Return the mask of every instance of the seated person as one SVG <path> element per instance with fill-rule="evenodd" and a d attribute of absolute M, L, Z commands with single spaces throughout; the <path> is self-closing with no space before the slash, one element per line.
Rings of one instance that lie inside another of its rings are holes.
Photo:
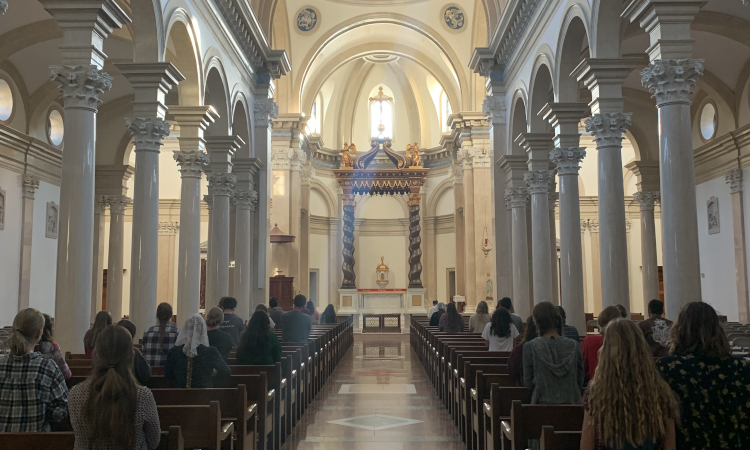
<path fill-rule="evenodd" d="M 35 350 L 40 352 L 40 353 L 44 358 L 54 360 L 63 374 L 66 380 L 70 378 L 72 374 L 68 365 L 64 359 L 58 344 L 53 339 L 53 326 L 51 317 L 47 314 L 43 314 L 45 321 L 44 330 L 40 341 Z"/>
<path fill-rule="evenodd" d="M 270 317 L 270 314 L 266 305 L 264 304 L 258 304 L 256 307 L 256 311 L 262 311 L 266 313 L 269 317 L 270 328 L 275 330 L 275 324 L 274 320 Z"/>
<path fill-rule="evenodd" d="M 464 324 L 462 316 L 457 311 L 455 303 L 449 303 L 447 306 L 447 312 L 440 317 L 438 326 L 440 332 L 459 333 L 464 331 Z"/>
<path fill-rule="evenodd" d="M 167 355 L 169 351 L 174 345 L 180 330 L 171 322 L 173 315 L 173 309 L 169 303 L 163 302 L 158 305 L 156 312 L 156 316 L 158 324 L 150 327 L 144 332 L 142 341 L 144 356 L 151 367 L 164 367 Z"/>
<path fill-rule="evenodd" d="M 282 342 L 300 342 L 304 343 L 308 342 L 309 335 L 311 331 L 312 322 L 306 307 L 307 300 L 304 295 L 299 294 L 294 297 L 294 306 L 293 310 L 285 313 L 281 316 L 282 328 L 283 333 L 282 338 Z"/>
<path fill-rule="evenodd" d="M 141 351 L 134 347 L 133 368 L 134 376 L 139 383 L 144 386 L 147 384 L 151 376 L 151 368 Z M 127 319 L 123 319 L 116 324 L 128 330 L 131 336 L 131 341 L 136 335 L 136 327 L 134 323 Z"/>
<path fill-rule="evenodd" d="M 223 359 L 227 361 L 231 350 L 233 347 L 231 339 L 227 334 L 220 329 L 220 325 L 224 322 L 224 314 L 221 308 L 213 307 L 209 311 L 206 317 L 207 333 L 210 347 L 216 347 Z"/>
<path fill-rule="evenodd" d="M 227 377 L 231 375 L 230 369 L 217 349 L 209 345 L 206 323 L 200 314 L 194 314 L 186 320 L 184 327 L 180 331 L 176 344 L 168 353 L 165 369 L 165 377 L 174 380 L 177 388 L 213 388 L 212 376 L 215 370 L 218 377 Z"/>
<path fill-rule="evenodd" d="M 274 331 L 270 327 L 270 322 L 266 312 L 258 310 L 254 313 L 246 329 L 242 334 L 237 352 L 237 362 L 242 365 L 270 365 L 281 361 L 282 349 Z"/>
<path fill-rule="evenodd" d="M 444 303 L 440 302 L 439 302 L 437 306 L 437 311 L 431 315 L 429 326 L 435 327 L 439 326 L 439 322 L 441 317 L 446 311 L 446 307 Z"/>

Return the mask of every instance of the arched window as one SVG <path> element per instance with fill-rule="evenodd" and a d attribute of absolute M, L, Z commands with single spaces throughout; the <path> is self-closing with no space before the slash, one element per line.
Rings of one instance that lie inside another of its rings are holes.
<path fill-rule="evenodd" d="M 442 132 L 446 132 L 450 130 L 450 128 L 447 122 L 449 117 L 452 113 L 450 102 L 446 93 L 443 89 L 440 95 L 440 119 Z"/>
<path fill-rule="evenodd" d="M 371 133 L 372 137 L 377 137 L 391 139 L 393 138 L 394 116 L 393 111 L 393 98 L 384 95 L 382 85 L 379 89 L 378 96 L 370 98 L 370 111 Z"/>

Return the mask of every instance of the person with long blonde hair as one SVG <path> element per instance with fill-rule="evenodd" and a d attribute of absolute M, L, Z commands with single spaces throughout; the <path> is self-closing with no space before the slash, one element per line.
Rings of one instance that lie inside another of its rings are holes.
<path fill-rule="evenodd" d="M 46 320 L 37 309 L 29 308 L 19 311 L 13 322 L 13 331 L 7 342 L 10 354 L 0 357 L 0 416 L 0 432 L 45 432 L 51 430 L 51 424 L 60 422 L 67 417 L 68 391 L 63 374 L 54 361 L 43 357 L 40 353 L 33 351 L 42 337 Z"/>
<path fill-rule="evenodd" d="M 603 332 L 604 341 L 599 353 L 598 366 L 584 399 L 585 416 L 582 431 L 581 450 L 607 449 L 650 450 L 660 446 L 665 450 L 675 450 L 675 422 L 679 417 L 679 405 L 677 399 L 656 368 L 648 346 L 638 326 L 632 321 L 619 318 L 609 322 Z"/>
<path fill-rule="evenodd" d="M 151 450 L 157 448 L 160 442 L 161 432 L 158 413 L 155 401 L 150 390 L 137 384 L 133 372 L 134 349 L 130 332 L 122 326 L 110 326 L 99 333 L 95 347 L 91 377 L 71 389 L 70 410 L 71 424 L 75 434 L 75 450 Z"/>
<path fill-rule="evenodd" d="M 486 324 L 492 320 L 492 316 L 489 312 L 489 308 L 486 301 L 480 301 L 477 305 L 476 309 L 476 313 L 470 316 L 469 323 L 469 333 L 482 333 L 484 330 Z"/>

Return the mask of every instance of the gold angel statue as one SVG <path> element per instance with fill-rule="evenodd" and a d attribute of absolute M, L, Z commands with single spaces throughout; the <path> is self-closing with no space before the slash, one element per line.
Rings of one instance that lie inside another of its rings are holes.
<path fill-rule="evenodd" d="M 353 144 L 351 147 L 345 142 L 342 151 L 341 149 L 342 161 L 342 167 L 348 167 L 350 168 L 354 166 L 354 160 L 350 152 L 350 148 L 354 146 L 354 152 L 356 157 L 356 148 Z"/>
<path fill-rule="evenodd" d="M 420 150 L 416 142 L 413 145 L 409 144 L 406 149 L 407 156 L 412 160 L 411 166 L 416 167 L 421 166 Z"/>

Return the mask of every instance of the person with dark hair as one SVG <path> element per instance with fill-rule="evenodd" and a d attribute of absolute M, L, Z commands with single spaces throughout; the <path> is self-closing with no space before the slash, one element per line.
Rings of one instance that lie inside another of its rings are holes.
<path fill-rule="evenodd" d="M 610 321 L 622 317 L 620 310 L 615 306 L 609 306 L 601 311 L 597 319 L 599 327 L 599 334 L 590 334 L 585 337 L 581 343 L 583 353 L 584 369 L 586 376 L 586 380 L 592 380 L 598 363 L 598 352 L 603 344 L 603 335 L 604 329 Z"/>
<path fill-rule="evenodd" d="M 628 318 L 628 314 L 626 309 L 623 305 L 619 304 L 615 305 L 615 306 L 618 310 L 619 311 L 622 318 Z"/>
<path fill-rule="evenodd" d="M 335 310 L 333 305 L 329 304 L 324 311 L 320 316 L 319 323 L 322 324 L 337 324 L 337 318 Z"/>
<path fill-rule="evenodd" d="M 574 341 L 562 336 L 562 320 L 553 304 L 549 302 L 539 302 L 533 309 L 532 314 L 539 336 L 524 344 L 523 355 L 523 374 L 525 387 L 532 391 L 531 404 L 581 404 L 582 400 L 581 393 L 584 383 L 583 359 L 580 346 Z"/>
<path fill-rule="evenodd" d="M 270 314 L 266 305 L 261 303 L 256 306 L 255 311 L 262 311 L 266 313 L 269 317 L 269 326 L 272 331 L 275 327 L 275 322 L 270 318 Z"/>
<path fill-rule="evenodd" d="M 648 304 L 648 312 L 649 318 L 636 324 L 643 333 L 651 351 L 652 356 L 659 358 L 667 355 L 671 344 L 671 329 L 673 322 L 663 318 L 664 306 L 660 300 L 651 300 Z"/>
<path fill-rule="evenodd" d="M 223 359 L 217 348 L 211 347 L 208 340 L 206 323 L 201 315 L 196 313 L 190 316 L 181 330 L 174 347 L 169 351 L 165 368 L 165 378 L 174 380 L 177 388 L 213 388 L 212 374 L 216 371 L 217 377 L 223 378 L 231 375 L 230 368 Z"/>
<path fill-rule="evenodd" d="M 275 325 L 275 329 L 282 329 L 281 317 L 284 313 L 284 310 L 278 306 L 278 297 L 271 297 L 269 300 L 269 305 L 268 312 L 272 321 Z"/>
<path fill-rule="evenodd" d="M 656 364 L 662 376 L 680 400 L 682 425 L 677 432 L 677 449 L 729 449 L 750 448 L 750 389 L 750 364 L 747 360 L 731 356 L 730 347 L 713 306 L 703 302 L 692 302 L 683 307 L 671 329 L 672 340 L 670 354 L 658 360 Z"/>
<path fill-rule="evenodd" d="M 136 379 L 140 384 L 146 386 L 151 376 L 151 368 L 140 350 L 134 347 L 133 368 L 134 375 Z M 121 319 L 117 325 L 127 329 L 131 336 L 131 341 L 135 338 L 137 330 L 134 323 L 127 319 Z"/>
<path fill-rule="evenodd" d="M 43 332 L 41 339 L 37 347 L 37 351 L 46 359 L 54 360 L 63 374 L 65 379 L 69 379 L 72 375 L 70 369 L 63 356 L 59 346 L 53 339 L 53 326 L 51 317 L 47 314 L 43 314 L 45 321 Z"/>
<path fill-rule="evenodd" d="M 51 424 L 60 422 L 68 416 L 68 389 L 63 375 L 55 362 L 42 356 L 33 350 L 43 335 L 45 323 L 44 317 L 37 309 L 27 308 L 18 312 L 13 321 L 11 334 L 6 343 L 9 353 L 0 358 L 0 391 L 2 400 L 0 402 L 0 432 L 47 432 L 51 430 Z"/>
<path fill-rule="evenodd" d="M 519 333 L 512 321 L 510 313 L 507 309 L 501 307 L 495 310 L 492 315 L 490 322 L 486 324 L 481 336 L 487 343 L 489 351 L 498 351 L 509 352 L 513 349 L 515 340 Z"/>
<path fill-rule="evenodd" d="M 517 329 L 519 333 L 524 333 L 524 327 L 523 318 L 514 312 L 512 301 L 509 297 L 504 297 L 497 302 L 496 310 L 501 307 L 506 309 L 510 312 L 512 320 Z"/>
<path fill-rule="evenodd" d="M 299 294 L 294 297 L 294 308 L 290 311 L 285 313 L 281 316 L 282 330 L 282 342 L 300 342 L 304 343 L 308 342 L 309 335 L 311 331 L 312 322 L 309 315 L 305 311 L 307 310 L 306 306 L 307 300 L 303 294 Z"/>
<path fill-rule="evenodd" d="M 112 324 L 112 318 L 109 312 L 104 310 L 97 313 L 92 328 L 87 331 L 84 336 L 84 350 L 87 358 L 91 359 L 93 354 L 94 346 L 99 333 L 101 333 L 104 329 Z"/>
<path fill-rule="evenodd" d="M 439 326 L 440 320 L 442 315 L 445 314 L 446 310 L 446 306 L 443 302 L 439 302 L 437 306 L 437 311 L 431 316 L 429 326 L 435 327 Z"/>
<path fill-rule="evenodd" d="M 579 343 L 579 335 L 578 330 L 574 327 L 566 324 L 566 315 L 565 311 L 562 306 L 556 306 L 558 312 L 562 319 L 563 327 L 563 336 L 574 340 Z"/>
<path fill-rule="evenodd" d="M 161 437 L 161 429 L 156 403 L 150 390 L 135 383 L 132 370 L 134 354 L 132 336 L 123 326 L 109 327 L 99 334 L 96 344 L 92 373 L 88 379 L 72 388 L 69 407 L 71 423 L 75 436 L 75 449 L 85 449 L 100 450 L 117 449 L 152 450 L 158 447 Z"/>
<path fill-rule="evenodd" d="M 435 299 L 432 303 L 433 306 L 428 310 L 427 317 L 429 319 L 431 319 L 432 315 L 438 310 L 438 301 L 436 300 Z"/>
<path fill-rule="evenodd" d="M 152 367 L 162 367 L 165 365 L 168 352 L 174 346 L 180 331 L 171 321 L 173 316 L 173 311 L 172 307 L 169 303 L 163 302 L 158 305 L 156 313 L 158 324 L 151 327 L 144 332 L 142 340 L 143 350 L 144 355 L 148 363 Z"/>
<path fill-rule="evenodd" d="M 245 326 L 243 319 L 238 316 L 234 313 L 237 306 L 237 300 L 232 297 L 223 297 L 221 300 L 224 316 L 224 320 L 220 327 L 221 331 L 225 332 L 230 338 L 234 346 L 237 346 L 239 341 L 239 337 L 244 330 Z"/>
<path fill-rule="evenodd" d="M 319 320 L 319 314 L 316 310 L 314 302 L 310 300 L 310 301 L 307 302 L 306 306 L 306 310 L 305 312 L 309 315 L 310 315 L 312 322 L 317 324 Z"/>
<path fill-rule="evenodd" d="M 477 305 L 476 309 L 476 313 L 470 316 L 469 323 L 469 333 L 481 333 L 484 331 L 485 325 L 489 323 L 492 319 L 492 315 L 489 314 L 489 308 L 486 301 L 480 301 Z"/>
<path fill-rule="evenodd" d="M 237 352 L 237 362 L 242 365 L 272 365 L 277 362 L 281 361 L 282 348 L 274 331 L 270 327 L 270 323 L 268 315 L 263 311 L 256 311 L 253 315 L 246 329 L 240 338 L 240 342 Z"/>
<path fill-rule="evenodd" d="M 515 382 L 517 387 L 524 387 L 523 368 L 523 352 L 524 344 L 538 337 L 537 330 L 532 316 L 529 316 L 527 320 L 522 342 L 513 348 L 508 359 L 508 373 Z"/>
<path fill-rule="evenodd" d="M 458 333 L 464 331 L 464 324 L 462 316 L 457 311 L 455 303 L 449 303 L 447 306 L 446 313 L 441 316 L 439 321 L 438 328 L 439 332 Z"/>
<path fill-rule="evenodd" d="M 220 329 L 220 325 L 224 322 L 224 314 L 220 307 L 213 307 L 207 312 L 205 320 L 207 327 L 207 334 L 209 342 L 209 346 L 217 348 L 223 359 L 227 361 L 230 353 L 233 346 L 230 337 Z"/>

